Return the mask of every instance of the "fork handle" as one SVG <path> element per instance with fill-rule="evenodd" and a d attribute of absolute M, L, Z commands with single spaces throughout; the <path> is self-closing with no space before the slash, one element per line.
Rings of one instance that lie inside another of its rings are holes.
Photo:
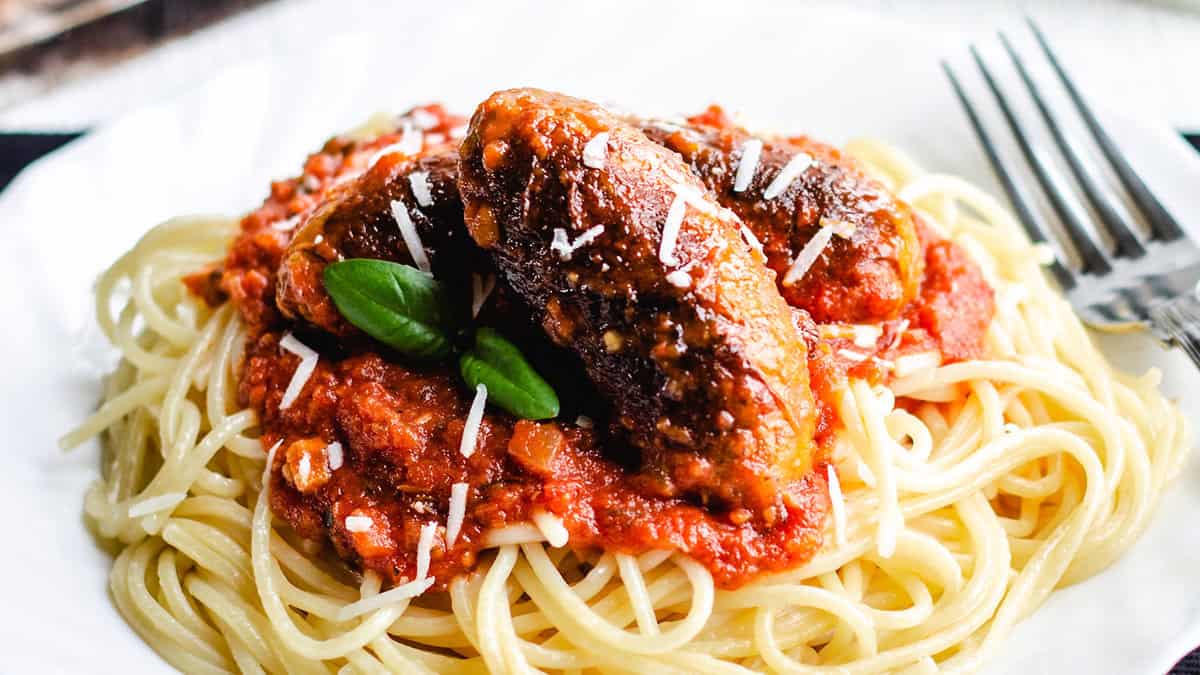
<path fill-rule="evenodd" d="M 1150 311 L 1150 323 L 1156 334 L 1171 344 L 1183 348 L 1196 366 L 1200 369 L 1200 298 L 1193 292 L 1154 307 Z"/>

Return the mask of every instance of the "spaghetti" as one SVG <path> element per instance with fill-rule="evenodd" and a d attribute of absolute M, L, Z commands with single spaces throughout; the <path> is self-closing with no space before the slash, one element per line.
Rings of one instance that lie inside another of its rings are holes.
<path fill-rule="evenodd" d="M 173 666 L 187 672 L 368 673 L 588 671 L 722 673 L 754 671 L 875 673 L 976 670 L 1053 590 L 1099 573 L 1134 542 L 1187 454 L 1187 422 L 1157 390 L 1158 372 L 1133 377 L 1113 370 L 1039 268 L 1040 255 L 996 201 L 959 178 L 925 173 L 887 145 L 865 140 L 847 148 L 895 192 L 972 254 L 997 294 L 997 311 L 986 336 L 986 358 L 942 365 L 928 360 L 895 365 L 889 387 L 854 379 L 837 397 L 838 431 L 828 472 L 833 502 L 822 549 L 797 569 L 768 574 L 734 590 L 719 590 L 706 567 L 676 552 L 581 553 L 544 542 L 553 524 L 494 532 L 476 572 L 453 579 L 445 592 L 427 591 L 429 578 L 385 590 L 377 573 L 354 574 L 330 552 L 314 546 L 273 518 L 264 463 L 279 449 L 261 447 L 255 411 L 238 407 L 236 390 L 247 330 L 230 303 L 212 307 L 185 290 L 180 278 L 222 255 L 237 227 L 232 219 L 177 219 L 156 227 L 102 276 L 97 288 L 97 320 L 123 358 L 96 413 L 61 441 L 66 448 L 101 435 L 108 453 L 105 471 L 86 497 L 86 512 L 100 536 L 121 546 L 109 578 L 115 604 L 134 630 Z"/>

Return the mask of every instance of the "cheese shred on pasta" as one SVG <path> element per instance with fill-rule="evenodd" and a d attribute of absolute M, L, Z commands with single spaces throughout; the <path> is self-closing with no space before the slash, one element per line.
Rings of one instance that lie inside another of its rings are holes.
<path fill-rule="evenodd" d="M 718 591 L 703 565 L 667 550 L 631 555 L 572 551 L 550 519 L 493 533 L 477 570 L 435 593 L 426 578 L 384 591 L 373 573 L 360 580 L 329 552 L 317 552 L 272 517 L 265 493 L 263 452 L 253 411 L 237 406 L 236 385 L 245 331 L 230 303 L 213 309 L 185 291 L 179 279 L 222 255 L 237 225 L 229 220 L 185 218 L 160 225 L 108 270 L 97 285 L 99 325 L 124 356 L 96 413 L 62 440 L 67 447 L 100 435 L 112 458 L 86 499 L 86 514 L 100 535 L 120 547 L 110 577 L 112 598 L 127 621 L 167 662 L 186 672 L 373 673 L 587 671 L 721 673 L 841 666 L 847 674 L 975 670 L 1052 591 L 1098 574 L 1136 541 L 1168 483 L 1178 474 L 1188 448 L 1186 419 L 1157 391 L 1158 374 L 1126 375 L 1110 368 L 1062 298 L 1044 280 L 1036 253 L 1011 217 L 990 197 L 956 177 L 924 174 L 905 158 L 878 142 L 858 142 L 847 150 L 883 173 L 881 179 L 976 258 L 999 296 L 1019 299 L 998 306 L 982 360 L 947 364 L 927 357 L 897 360 L 890 388 L 853 381 L 838 397 L 843 426 L 830 472 L 839 502 L 817 555 L 799 568 L 766 576 L 736 590 Z"/>

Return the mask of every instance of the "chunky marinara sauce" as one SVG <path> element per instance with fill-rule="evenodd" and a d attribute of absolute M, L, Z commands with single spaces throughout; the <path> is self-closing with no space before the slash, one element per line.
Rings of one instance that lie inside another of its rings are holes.
<path fill-rule="evenodd" d="M 249 330 L 239 382 L 239 401 L 259 413 L 265 448 L 281 441 L 272 471 L 271 509 L 303 537 L 330 544 L 342 558 L 362 570 L 375 570 L 391 585 L 414 578 L 418 535 L 427 522 L 439 524 L 430 570 L 440 588 L 474 566 L 489 530 L 527 523 L 538 509 L 560 516 L 570 536 L 570 547 L 636 553 L 664 547 L 683 551 L 710 569 L 719 587 L 736 588 L 761 573 L 795 567 L 819 549 L 828 500 L 825 469 L 837 420 L 832 401 L 849 374 L 885 382 L 889 363 L 903 354 L 938 349 L 947 361 L 978 356 L 993 310 L 992 291 L 965 252 L 926 226 L 920 228 L 925 274 L 919 296 L 897 320 L 884 322 L 872 347 L 797 314 L 808 341 L 810 375 L 820 411 L 813 472 L 789 486 L 783 500 L 788 516 L 768 528 L 741 511 L 719 512 L 679 499 L 657 497 L 639 486 L 626 462 L 637 453 L 609 438 L 602 425 L 583 420 L 527 421 L 489 407 L 480 428 L 476 452 L 467 459 L 458 450 L 471 397 L 452 364 L 413 364 L 367 338 L 336 338 L 285 320 L 274 303 L 275 275 L 293 232 L 280 224 L 309 210 L 333 184 L 362 171 L 376 151 L 401 139 L 398 131 L 363 141 L 337 137 L 307 159 L 302 176 L 273 183 L 264 205 L 245 217 L 223 263 L 187 278 L 188 288 L 212 304 L 233 301 Z M 281 411 L 280 402 L 300 359 L 278 345 L 289 330 L 322 355 L 318 367 L 292 405 Z M 465 521 L 453 547 L 444 546 L 451 485 L 462 482 L 469 486 Z M 419 109 L 438 121 L 424 131 L 434 143 L 452 136 L 464 122 L 435 105 Z"/>

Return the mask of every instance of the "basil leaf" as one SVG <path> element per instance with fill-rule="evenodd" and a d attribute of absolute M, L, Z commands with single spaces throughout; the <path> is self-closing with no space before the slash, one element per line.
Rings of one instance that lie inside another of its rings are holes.
<path fill-rule="evenodd" d="M 487 387 L 489 401 L 519 417 L 533 420 L 554 418 L 558 415 L 560 407 L 558 398 L 554 390 L 531 366 L 516 346 L 490 328 L 481 328 L 476 332 L 474 348 L 461 356 L 459 361 L 460 373 L 471 389 L 482 383 Z"/>
<path fill-rule="evenodd" d="M 380 260 L 358 258 L 344 260 L 328 265 L 323 272 L 324 285 L 341 314 L 352 324 L 371 336 L 404 354 L 419 359 L 435 359 L 447 356 L 452 351 L 441 309 L 444 304 L 440 284 L 430 275 L 406 265 Z"/>

